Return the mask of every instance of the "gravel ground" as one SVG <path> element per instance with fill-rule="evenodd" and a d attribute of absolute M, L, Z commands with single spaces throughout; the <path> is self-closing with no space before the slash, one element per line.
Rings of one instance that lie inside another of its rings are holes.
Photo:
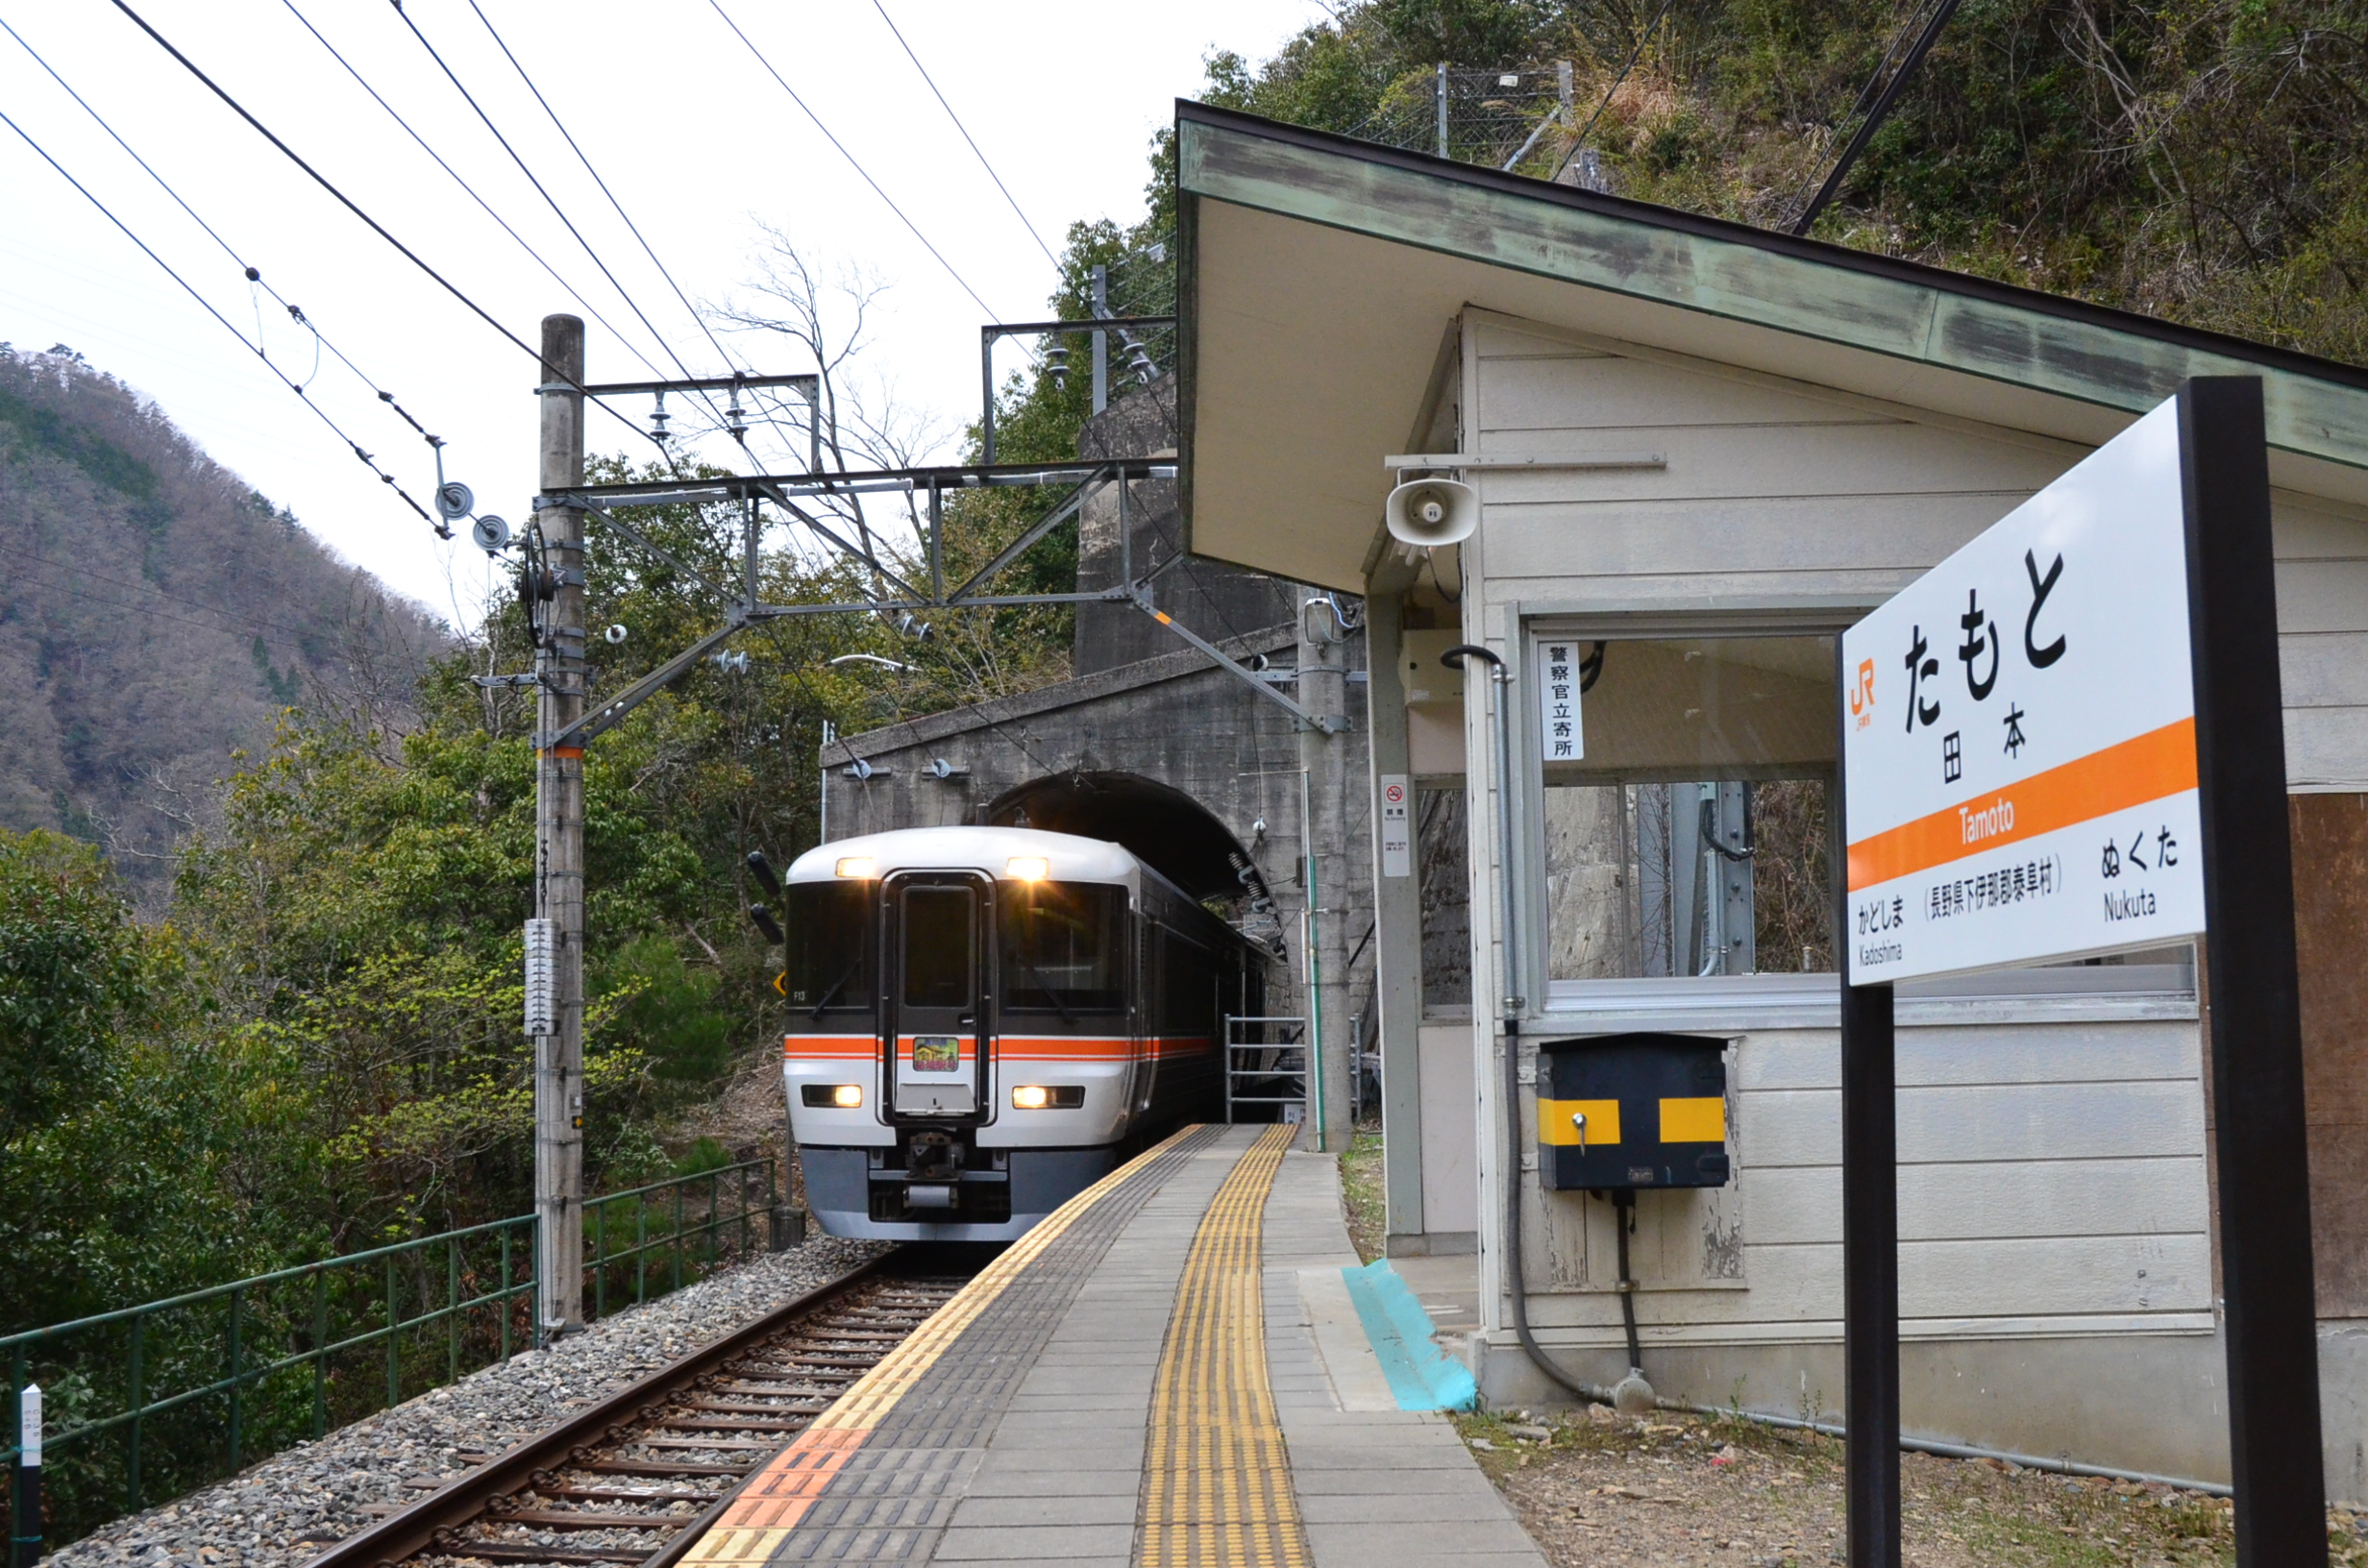
<path fill-rule="evenodd" d="M 1842 1446 L 1838 1440 L 1731 1419 L 1712 1420 L 1663 1412 L 1640 1422 L 1592 1409 L 1548 1418 L 1465 1417 L 1457 1421 L 1479 1459 L 1555 1568 L 1823 1568 L 1842 1560 Z M 1958 1460 L 1909 1452 L 1901 1457 L 1905 1560 L 1917 1568 L 2214 1568 L 2234 1562 L 2229 1505 L 2205 1494 L 2028 1470 L 1992 1460 Z M 2368 1564 L 2368 1522 L 2349 1508 L 2330 1510 L 2330 1561 L 2346 1568 Z"/>
<path fill-rule="evenodd" d="M 113 1524 L 43 1559 L 62 1568 L 294 1568 L 327 1544 L 416 1500 L 434 1483 L 469 1467 L 463 1457 L 496 1453 L 882 1250 L 882 1243 L 819 1237 L 787 1253 L 764 1256 L 640 1308 L 616 1313 L 550 1350 L 525 1354 L 259 1463 L 230 1480 Z"/>

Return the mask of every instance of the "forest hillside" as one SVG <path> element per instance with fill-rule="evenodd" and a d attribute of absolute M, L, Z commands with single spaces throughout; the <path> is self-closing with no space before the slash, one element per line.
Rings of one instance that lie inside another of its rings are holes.
<path fill-rule="evenodd" d="M 0 345 L 0 828 L 50 828 L 98 845 L 150 908 L 159 905 L 170 876 L 170 849 L 186 829 L 218 817 L 216 782 L 236 770 L 234 753 L 267 747 L 280 710 L 298 704 L 348 707 L 365 725 L 379 725 L 403 707 L 426 660 L 449 643 L 443 629 L 358 569 L 339 563 L 288 514 L 204 454 L 152 404 L 66 348 L 31 355 Z"/>
<path fill-rule="evenodd" d="M 1574 111 L 1517 162 L 1520 171 L 1774 229 L 1792 227 L 1919 35 L 1938 17 L 1937 38 L 1810 233 L 1853 247 L 1902 256 L 2354 362 L 2368 360 L 2368 6 L 2356 0 L 1349 0 L 1265 61 L 1212 55 L 1207 99 L 1277 118 L 1430 151 L 1435 65 L 1451 67 L 1451 156 L 1479 162 L 1495 145 L 1469 135 L 1506 118 L 1540 117 L 1539 84 L 1558 60 L 1574 65 Z M 1155 229 L 1172 200 L 1163 146 L 1150 187 Z"/>

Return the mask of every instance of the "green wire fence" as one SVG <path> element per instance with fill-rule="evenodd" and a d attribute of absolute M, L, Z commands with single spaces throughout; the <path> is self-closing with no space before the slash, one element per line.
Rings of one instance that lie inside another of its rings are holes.
<path fill-rule="evenodd" d="M 44 1392 L 43 1475 L 49 1514 L 40 1531 L 52 1550 L 109 1521 L 235 1472 L 245 1465 L 533 1347 L 537 1220 L 527 1214 L 346 1255 L 0 1338 L 11 1379 L 0 1460 L 12 1468 L 20 1454 L 19 1393 L 38 1382 Z M 584 1225 L 589 1318 L 668 1292 L 771 1243 L 777 1192 L 776 1162 L 765 1158 L 586 1200 Z"/>

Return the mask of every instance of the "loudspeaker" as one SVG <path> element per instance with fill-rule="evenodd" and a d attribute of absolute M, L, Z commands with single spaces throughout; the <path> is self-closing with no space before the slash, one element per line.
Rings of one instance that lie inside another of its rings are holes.
<path fill-rule="evenodd" d="M 1445 478 L 1425 478 L 1399 484 L 1391 492 L 1386 504 L 1385 519 L 1389 534 L 1409 546 L 1435 547 L 1456 544 L 1468 537 L 1475 529 L 1480 516 L 1475 491 L 1465 483 Z"/>

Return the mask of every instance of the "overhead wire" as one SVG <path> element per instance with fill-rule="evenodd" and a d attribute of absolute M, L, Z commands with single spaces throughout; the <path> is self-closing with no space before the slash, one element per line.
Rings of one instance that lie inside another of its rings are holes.
<path fill-rule="evenodd" d="M 468 3 L 488 34 L 640 247 L 726 366 L 734 368 L 732 356 L 601 175 L 476 0 Z M 779 420 L 762 409 L 763 399 L 752 399 L 757 403 L 767 422 L 786 439 L 793 439 Z M 702 393 L 703 399 L 714 412 L 713 397 Z"/>
<path fill-rule="evenodd" d="M 507 341 L 542 363 L 541 352 L 516 334 L 368 213 L 290 147 L 128 4 L 128 0 L 111 0 L 113 5 L 260 135 L 347 209 L 469 310 Z M 588 401 L 663 449 L 665 444 L 604 400 L 589 393 L 580 383 L 568 379 L 566 384 L 585 396 Z"/>
<path fill-rule="evenodd" d="M 305 629 L 226 609 L 205 601 L 177 596 L 145 579 L 136 581 L 116 577 L 91 570 L 78 562 L 62 561 L 28 552 L 18 552 L 12 559 L 82 576 L 118 587 L 154 594 L 160 598 L 211 614 L 217 614 L 252 628 L 275 630 L 294 636 L 315 635 Z"/>
<path fill-rule="evenodd" d="M 659 367 L 562 276 L 538 248 L 528 241 L 499 213 L 373 86 L 294 4 L 294 0 L 283 0 L 284 5 L 379 106 L 412 138 L 463 191 L 582 308 L 621 345 L 654 375 L 661 375 Z"/>
<path fill-rule="evenodd" d="M 177 191 L 4 17 L 0 25 L 76 104 L 228 255 L 249 282 L 271 295 L 296 324 L 311 333 L 317 348 L 325 348 L 433 448 L 443 444 L 388 392 L 326 337 L 303 310 L 285 298 Z M 289 384 L 299 395 L 308 397 L 309 377 L 304 385 Z M 258 341 L 261 338 L 259 321 Z"/>
<path fill-rule="evenodd" d="M 449 527 L 432 514 L 405 490 L 393 475 L 387 472 L 324 410 L 283 374 L 260 345 L 248 340 L 245 334 L 95 195 L 62 165 L 12 118 L 0 110 L 0 123 L 5 123 L 34 151 L 178 283 L 189 296 L 294 390 L 305 406 L 312 411 L 374 474 L 442 537 L 451 538 Z"/>
<path fill-rule="evenodd" d="M 720 0 L 709 0 L 710 6 L 751 54 L 871 188 L 875 191 L 927 252 L 992 321 L 997 313 L 867 170 L 797 92 L 723 7 Z"/>
<path fill-rule="evenodd" d="M 1046 243 L 1037 228 L 1021 208 L 1016 199 L 961 120 L 885 8 L 881 0 L 874 0 L 875 7 L 953 124 L 1029 235 L 1057 270 L 1060 266 L 1059 259 Z"/>
<path fill-rule="evenodd" d="M 1675 0 L 1664 0 L 1653 18 L 1638 36 L 1634 46 L 1589 120 L 1574 138 L 1570 148 L 1557 167 L 1554 178 L 1558 179 L 1586 144 L 1586 139 L 1610 105 L 1618 88 L 1640 60 L 1643 50 L 1673 5 Z"/>
<path fill-rule="evenodd" d="M 111 608 L 138 613 L 145 618 L 221 634 L 231 634 L 231 628 L 218 625 L 197 622 L 160 612 L 148 605 L 87 593 L 62 583 L 45 582 L 36 578 L 21 578 L 36 586 Z M 174 602 L 237 620 L 241 623 L 239 629 L 251 631 L 267 642 L 310 657 L 300 642 L 288 642 L 285 636 L 301 634 L 266 635 L 263 629 L 271 624 L 249 621 L 197 602 L 164 595 L 159 595 Z"/>

